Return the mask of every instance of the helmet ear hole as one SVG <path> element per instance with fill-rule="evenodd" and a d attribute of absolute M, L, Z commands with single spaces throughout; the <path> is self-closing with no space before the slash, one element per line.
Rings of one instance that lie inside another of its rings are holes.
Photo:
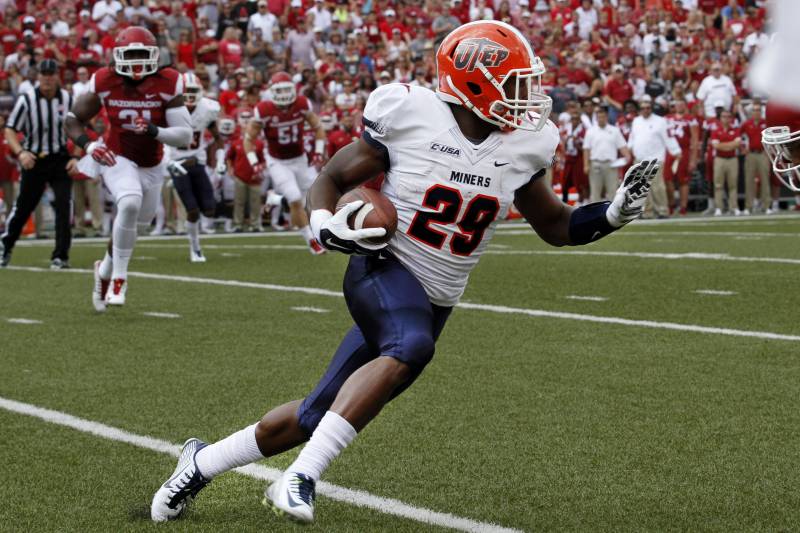
<path fill-rule="evenodd" d="M 477 84 L 473 82 L 467 82 L 467 86 L 469 90 L 474 94 L 472 95 L 478 96 L 482 94 L 482 88 Z"/>

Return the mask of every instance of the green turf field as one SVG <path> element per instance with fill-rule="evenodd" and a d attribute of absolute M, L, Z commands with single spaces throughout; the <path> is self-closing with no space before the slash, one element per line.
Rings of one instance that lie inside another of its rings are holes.
<path fill-rule="evenodd" d="M 150 497 L 176 464 L 172 456 L 55 424 L 0 407 L 0 531 L 444 531 L 425 521 L 428 511 L 452 514 L 490 532 L 491 524 L 524 531 L 800 531 L 800 292 L 800 218 L 784 216 L 765 219 L 693 219 L 682 223 L 636 224 L 600 242 L 580 249 L 552 249 L 519 224 L 503 226 L 473 274 L 462 308 L 455 310 L 438 344 L 436 357 L 419 381 L 364 431 L 327 472 L 326 482 L 406 503 L 416 513 L 413 520 L 320 495 L 315 525 L 305 528 L 283 522 L 258 504 L 265 482 L 235 472 L 220 477 L 203 493 L 183 521 L 155 526 L 148 519 Z M 127 306 L 98 316 L 90 306 L 91 264 L 102 252 L 102 243 L 75 241 L 70 272 L 48 272 L 49 246 L 23 244 L 15 250 L 13 266 L 36 268 L 0 270 L 0 398 L 55 410 L 139 435 L 179 444 L 191 435 L 212 441 L 253 422 L 273 405 L 301 397 L 313 387 L 350 322 L 340 291 L 345 256 L 310 257 L 298 236 L 205 237 L 206 264 L 189 264 L 185 239 L 141 240 L 131 263 L 131 274 Z M 285 468 L 295 453 L 262 461 L 268 467 Z"/>

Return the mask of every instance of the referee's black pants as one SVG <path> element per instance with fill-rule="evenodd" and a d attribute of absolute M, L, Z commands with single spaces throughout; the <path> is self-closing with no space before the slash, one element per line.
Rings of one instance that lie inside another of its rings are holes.
<path fill-rule="evenodd" d="M 19 193 L 7 223 L 7 230 L 1 237 L 6 250 L 11 250 L 18 239 L 27 220 L 39 203 L 48 183 L 53 191 L 55 198 L 53 206 L 55 213 L 55 247 L 52 253 L 51 259 L 57 259 L 68 260 L 71 241 L 71 199 L 72 181 L 65 168 L 70 158 L 65 154 L 56 154 L 42 157 L 37 159 L 34 167 L 28 170 L 22 170 Z"/>

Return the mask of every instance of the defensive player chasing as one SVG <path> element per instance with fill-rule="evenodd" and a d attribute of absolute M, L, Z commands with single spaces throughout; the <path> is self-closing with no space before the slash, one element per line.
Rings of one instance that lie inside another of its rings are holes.
<path fill-rule="evenodd" d="M 254 111 L 254 117 L 245 133 L 244 147 L 251 165 L 256 168 L 259 164 L 257 155 L 254 150 L 254 143 L 262 129 L 266 139 L 268 155 L 267 163 L 273 187 L 289 204 L 292 225 L 298 227 L 313 255 L 323 254 L 325 250 L 314 237 L 309 226 L 309 220 L 304 207 L 305 194 L 310 184 L 308 161 L 305 152 L 303 139 L 306 120 L 316 132 L 315 158 L 321 163 L 325 149 L 326 133 L 318 117 L 311 109 L 311 104 L 304 95 L 297 96 L 295 86 L 288 74 L 284 72 L 278 72 L 271 77 L 269 91 L 272 99 L 259 102 Z"/>
<path fill-rule="evenodd" d="M 102 312 L 108 305 L 124 305 L 127 286 L 127 270 L 137 236 L 137 224 L 149 224 L 153 219 L 165 174 L 162 164 L 163 144 L 186 147 L 191 141 L 192 133 L 190 117 L 183 101 L 183 86 L 181 74 L 171 68 L 158 69 L 159 50 L 155 37 L 144 27 L 130 27 L 118 33 L 113 50 L 113 67 L 102 67 L 91 77 L 88 92 L 77 98 L 65 125 L 68 136 L 91 157 L 96 164 L 80 164 L 79 168 L 86 176 L 101 176 L 115 203 L 116 215 L 108 248 L 103 260 L 95 262 L 95 281 L 92 297 L 95 308 Z M 104 107 L 110 122 L 110 132 L 105 143 L 101 141 L 90 142 L 84 127 Z"/>
<path fill-rule="evenodd" d="M 541 178 L 553 158 L 559 139 L 557 129 L 548 119 L 551 101 L 537 89 L 544 66 L 521 34 L 508 24 L 492 21 L 476 21 L 460 27 L 446 36 L 437 53 L 438 91 L 401 84 L 383 85 L 370 95 L 364 114 L 364 137 L 339 151 L 326 165 L 310 190 L 311 225 L 320 242 L 330 249 L 353 253 L 344 279 L 344 295 L 355 324 L 340 345 L 320 383 L 306 398 L 286 403 L 267 413 L 260 421 L 212 445 L 193 438 L 185 443 L 176 471 L 155 494 L 151 507 L 152 520 L 161 521 L 178 517 L 191 499 L 218 474 L 308 442 L 294 462 L 265 492 L 265 503 L 281 514 L 306 522 L 313 521 L 315 485 L 329 464 L 381 410 L 385 404 L 409 387 L 433 357 L 436 339 L 465 288 L 468 276 L 512 202 L 544 240 L 554 246 L 587 244 L 613 232 L 639 216 L 658 167 L 656 161 L 645 161 L 631 167 L 613 200 L 574 209 L 562 203 Z M 398 230 L 385 248 L 379 251 L 362 240 L 384 233 L 383 228 L 351 230 L 346 219 L 362 202 L 351 202 L 333 214 L 340 195 L 385 171 L 382 192 L 397 206 Z"/>
<path fill-rule="evenodd" d="M 186 210 L 186 227 L 190 245 L 190 262 L 205 262 L 206 258 L 201 251 L 199 231 L 201 213 L 210 218 L 214 216 L 216 206 L 212 184 L 206 170 L 208 143 L 204 133 L 209 130 L 216 144 L 220 139 L 215 125 L 221 109 L 218 102 L 204 96 L 202 85 L 194 73 L 188 72 L 183 74 L 184 102 L 190 114 L 193 133 L 190 145 L 180 148 L 167 147 L 165 157 L 167 161 L 167 170 L 172 178 L 174 186 Z"/>

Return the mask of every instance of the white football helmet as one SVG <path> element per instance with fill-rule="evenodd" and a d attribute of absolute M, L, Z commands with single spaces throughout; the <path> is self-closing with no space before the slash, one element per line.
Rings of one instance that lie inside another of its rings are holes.
<path fill-rule="evenodd" d="M 188 107 L 195 107 L 203 95 L 203 87 L 198 77 L 193 72 L 187 72 L 183 74 L 184 94 L 184 102 Z"/>
<path fill-rule="evenodd" d="M 762 144 L 765 152 L 771 161 L 773 170 L 778 178 L 790 189 L 796 192 L 800 192 L 800 111 L 771 101 L 766 106 L 766 127 L 762 133 Z"/>

